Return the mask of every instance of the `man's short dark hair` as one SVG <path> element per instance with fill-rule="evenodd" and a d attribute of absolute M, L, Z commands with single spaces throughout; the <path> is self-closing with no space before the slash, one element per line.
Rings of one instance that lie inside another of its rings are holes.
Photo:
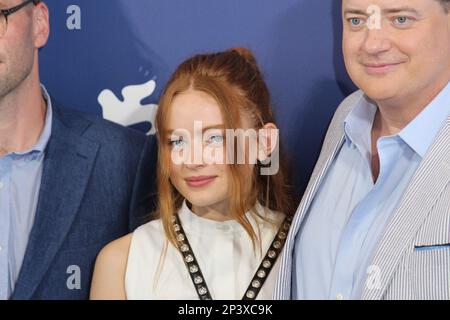
<path fill-rule="evenodd" d="M 449 13 L 450 11 L 450 0 L 437 0 L 440 2 L 444 9 L 446 13 Z"/>

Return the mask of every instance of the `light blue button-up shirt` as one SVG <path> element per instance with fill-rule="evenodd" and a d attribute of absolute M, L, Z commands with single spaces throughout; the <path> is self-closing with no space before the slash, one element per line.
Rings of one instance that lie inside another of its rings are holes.
<path fill-rule="evenodd" d="M 13 292 L 23 261 L 29 237 L 34 221 L 40 187 L 45 149 L 51 135 L 52 113 L 51 99 L 43 86 L 42 91 L 47 103 L 47 108 L 44 128 L 36 144 L 31 148 L 23 152 L 12 152 L 0 158 L 0 300 L 8 299 Z"/>
<path fill-rule="evenodd" d="M 362 98 L 344 121 L 345 141 L 329 169 L 319 189 L 296 238 L 294 255 L 293 282 L 293 299 L 359 299 L 366 284 L 366 279 L 376 271 L 376 266 L 369 265 L 378 243 L 410 180 L 450 113 L 450 83 L 440 93 L 418 116 L 396 135 L 383 137 L 376 142 L 380 160 L 380 174 L 375 184 L 371 172 L 371 130 L 377 106 L 366 98 Z M 375 285 L 368 281 L 366 285 Z"/>

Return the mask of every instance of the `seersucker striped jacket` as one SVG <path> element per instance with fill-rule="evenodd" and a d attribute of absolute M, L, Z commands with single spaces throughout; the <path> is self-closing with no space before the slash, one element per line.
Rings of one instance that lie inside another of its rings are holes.
<path fill-rule="evenodd" d="M 450 299 L 450 116 L 444 124 L 411 180 L 382 236 L 376 248 L 371 267 L 361 299 L 373 300 L 392 299 Z M 281 257 L 281 266 L 277 279 L 274 295 L 274 299 L 291 299 L 291 284 L 294 244 L 296 235 L 323 178 L 344 141 L 343 123 L 348 114 L 363 96 L 362 91 L 357 91 L 345 99 L 338 108 L 328 129 L 320 155 L 296 214 Z"/>

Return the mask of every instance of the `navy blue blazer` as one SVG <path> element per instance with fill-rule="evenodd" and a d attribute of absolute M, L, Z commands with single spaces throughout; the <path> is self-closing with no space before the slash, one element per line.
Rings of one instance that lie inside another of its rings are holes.
<path fill-rule="evenodd" d="M 53 116 L 51 137 L 47 146 L 44 161 L 42 179 L 34 224 L 32 228 L 22 268 L 11 299 L 88 299 L 93 269 L 96 257 L 101 248 L 109 242 L 126 234 L 148 220 L 154 207 L 156 148 L 155 138 L 136 131 L 93 116 L 62 108 L 53 101 Z"/>

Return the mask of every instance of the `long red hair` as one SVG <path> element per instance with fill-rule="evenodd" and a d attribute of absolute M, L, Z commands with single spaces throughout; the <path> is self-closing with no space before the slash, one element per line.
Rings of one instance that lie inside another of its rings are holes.
<path fill-rule="evenodd" d="M 180 208 L 184 199 L 170 182 L 170 174 L 171 148 L 166 142 L 168 138 L 163 136 L 167 130 L 168 116 L 172 100 L 179 94 L 192 89 L 206 93 L 215 99 L 220 108 L 226 129 L 241 129 L 241 116 L 249 116 L 255 129 L 260 129 L 267 123 L 276 123 L 271 108 L 269 91 L 252 53 L 248 49 L 238 48 L 223 52 L 197 55 L 183 62 L 177 69 L 168 82 L 160 100 L 159 107 L 156 117 L 156 126 L 158 141 L 158 162 L 157 179 L 158 195 L 156 216 L 161 218 L 165 233 L 169 241 L 176 246 L 176 238 L 175 233 L 172 229 L 172 217 Z M 279 169 L 276 174 L 269 176 L 263 176 L 259 174 L 258 166 L 254 166 L 253 171 L 249 172 L 247 165 L 237 164 L 229 164 L 230 180 L 229 202 L 230 206 L 229 211 L 231 216 L 241 224 L 254 242 L 257 237 L 250 223 L 245 216 L 246 212 L 253 208 L 258 200 L 264 206 L 274 211 L 282 212 L 287 215 L 292 215 L 294 211 L 294 205 L 290 186 L 287 180 L 286 169 L 280 144 L 280 152 L 279 161 Z"/>

